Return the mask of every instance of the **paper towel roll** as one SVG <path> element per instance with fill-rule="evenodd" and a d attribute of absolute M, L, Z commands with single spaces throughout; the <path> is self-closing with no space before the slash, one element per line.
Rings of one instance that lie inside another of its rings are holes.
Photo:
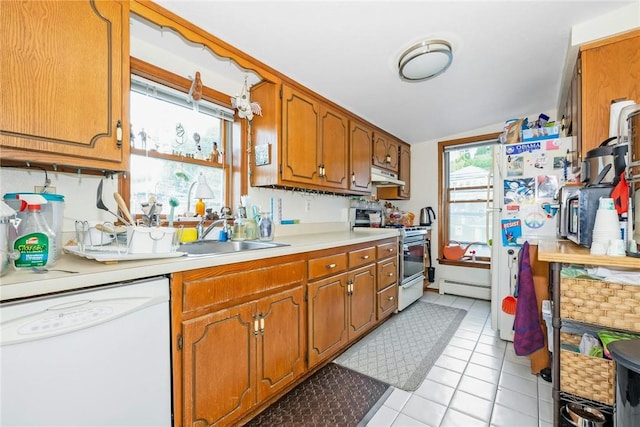
<path fill-rule="evenodd" d="M 614 137 L 618 136 L 618 123 L 621 111 L 624 107 L 635 104 L 635 102 L 631 100 L 630 101 L 624 100 L 626 101 L 621 101 L 613 102 L 610 107 L 610 116 L 609 137 Z M 628 130 L 625 125 L 622 136 L 628 136 Z"/>

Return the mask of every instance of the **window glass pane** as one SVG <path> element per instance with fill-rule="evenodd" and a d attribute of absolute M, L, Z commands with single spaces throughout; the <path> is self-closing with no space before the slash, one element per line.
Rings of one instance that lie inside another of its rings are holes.
<path fill-rule="evenodd" d="M 466 246 L 470 243 L 479 242 L 469 250 L 475 250 L 478 257 L 490 257 L 490 248 L 487 241 L 487 236 L 492 236 L 492 225 L 490 220 L 487 225 L 487 198 L 492 199 L 492 182 L 489 182 L 489 191 L 487 191 L 488 180 L 493 167 L 493 140 L 485 145 L 477 144 L 470 146 L 448 147 L 445 152 L 445 164 L 447 168 L 446 183 L 448 192 L 449 202 L 447 206 L 449 219 L 447 232 L 449 240 L 457 241 Z M 475 187 L 477 188 L 464 189 L 468 187 Z"/>
<path fill-rule="evenodd" d="M 136 90 L 131 90 L 131 143 L 132 147 L 147 151 L 149 156 L 132 154 L 130 168 L 130 205 L 132 212 L 142 213 L 141 204 L 147 202 L 151 194 L 155 194 L 158 203 L 162 203 L 162 214 L 168 214 L 170 209 L 169 200 L 172 196 L 178 199 L 179 205 L 175 212 L 176 216 L 185 212 L 195 212 L 195 200 L 193 196 L 189 201 L 189 192 L 200 173 L 204 175 L 208 185 L 213 190 L 214 199 L 204 200 L 207 209 L 211 208 L 215 212 L 219 212 L 225 201 L 225 174 L 222 165 L 224 161 L 222 151 L 225 146 L 222 131 L 227 122 L 219 117 L 210 114 L 213 107 L 209 108 L 207 101 L 201 100 L 199 106 L 195 108 L 187 102 L 187 94 L 182 98 L 179 92 L 175 92 L 172 97 L 161 96 L 167 88 L 158 84 L 146 94 Z M 217 160 L 210 167 L 189 159 L 210 160 Z M 179 156 L 174 158 L 167 156 L 160 158 L 153 155 L 154 152 Z"/>
<path fill-rule="evenodd" d="M 487 191 L 486 187 L 481 189 L 465 190 L 455 189 L 451 190 L 449 194 L 449 200 L 452 202 L 464 201 L 468 201 L 487 200 Z M 489 200 L 493 199 L 492 198 L 492 192 L 490 189 L 489 194 Z"/>
<path fill-rule="evenodd" d="M 131 147 L 147 150 L 154 150 L 161 153 L 179 155 L 199 159 L 210 159 L 215 145 L 218 150 L 222 148 L 221 139 L 222 120 L 189 108 L 139 93 L 131 91 Z"/>
<path fill-rule="evenodd" d="M 214 212 L 219 212 L 223 205 L 224 197 L 224 169 L 137 155 L 131 155 L 131 197 L 130 206 L 132 211 L 136 213 L 142 213 L 141 204 L 148 201 L 150 194 L 155 194 L 158 202 L 162 204 L 162 214 L 169 214 L 169 200 L 172 196 L 178 199 L 179 205 L 175 212 L 175 216 L 188 210 L 194 213 L 196 200 L 192 197 L 189 204 L 188 199 L 188 194 L 192 184 L 196 181 L 200 171 L 204 174 L 207 183 L 213 191 L 215 198 L 210 200 L 203 200 L 207 209 L 212 208 Z"/>

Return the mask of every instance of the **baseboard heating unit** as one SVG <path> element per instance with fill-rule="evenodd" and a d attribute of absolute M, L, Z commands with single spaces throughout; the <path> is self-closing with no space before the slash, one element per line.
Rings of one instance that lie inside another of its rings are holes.
<path fill-rule="evenodd" d="M 438 283 L 439 285 L 439 294 L 449 294 L 466 297 L 487 300 L 491 301 L 491 289 L 490 284 L 484 284 L 464 282 L 448 279 L 444 279 L 440 278 Z"/>

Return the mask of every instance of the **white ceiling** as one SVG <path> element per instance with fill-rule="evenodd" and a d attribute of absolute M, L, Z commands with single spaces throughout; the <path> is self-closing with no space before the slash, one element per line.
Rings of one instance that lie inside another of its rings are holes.
<path fill-rule="evenodd" d="M 535 112 L 554 111 L 557 106 L 572 27 L 639 0 L 595 1 L 355 1 L 220 1 L 158 0 L 157 3 L 309 88 L 409 143 L 428 141 L 483 127 Z M 453 45 L 454 61 L 444 74 L 426 81 L 410 83 L 398 79 L 397 62 L 400 54 L 413 44 L 429 38 L 446 39 Z"/>

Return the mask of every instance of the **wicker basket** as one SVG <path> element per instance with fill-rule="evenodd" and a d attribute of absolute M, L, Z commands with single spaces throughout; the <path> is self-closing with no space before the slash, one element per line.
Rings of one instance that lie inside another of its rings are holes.
<path fill-rule="evenodd" d="M 615 363 L 611 360 L 587 355 L 566 350 L 560 350 L 560 386 L 562 391 L 578 396 L 599 402 L 609 405 L 613 405 L 615 401 L 615 376 L 616 368 Z M 578 346 L 582 337 L 578 335 L 561 332 L 561 342 Z"/>
<path fill-rule="evenodd" d="M 640 286 L 625 285 L 594 280 L 577 278 L 562 278 L 560 289 L 560 318 L 574 320 L 586 323 L 635 332 L 640 332 Z"/>

